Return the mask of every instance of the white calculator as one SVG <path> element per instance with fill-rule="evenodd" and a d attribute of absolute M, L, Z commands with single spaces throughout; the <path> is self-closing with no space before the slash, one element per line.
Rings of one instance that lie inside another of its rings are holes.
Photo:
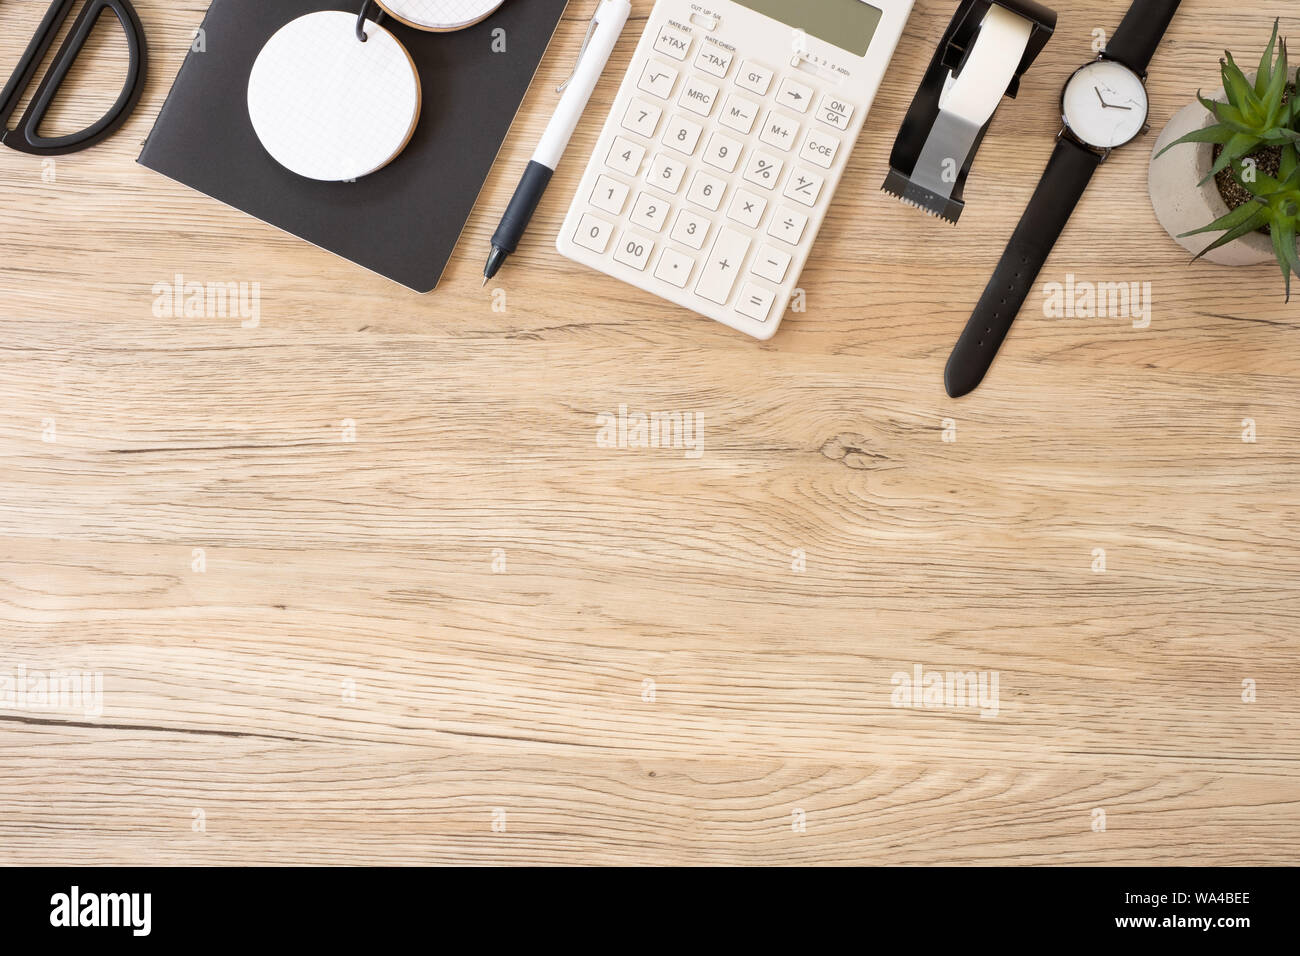
<path fill-rule="evenodd" d="M 557 249 L 568 257 L 762 340 L 772 337 L 778 327 L 913 5 L 911 0 L 741 0 L 657 0 L 557 239 Z"/>

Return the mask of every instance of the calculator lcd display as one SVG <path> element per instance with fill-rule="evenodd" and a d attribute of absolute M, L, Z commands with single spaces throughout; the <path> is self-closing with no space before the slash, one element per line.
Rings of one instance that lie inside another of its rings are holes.
<path fill-rule="evenodd" d="M 796 28 L 858 56 L 864 56 L 883 16 L 882 11 L 860 0 L 735 0 L 738 4 Z"/>

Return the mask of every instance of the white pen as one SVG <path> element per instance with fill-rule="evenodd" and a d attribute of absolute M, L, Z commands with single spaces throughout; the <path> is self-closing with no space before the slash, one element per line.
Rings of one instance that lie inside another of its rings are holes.
<path fill-rule="evenodd" d="M 492 238 L 492 249 L 484 269 L 484 284 L 497 273 L 509 254 L 514 252 L 567 146 L 631 13 L 630 0 L 602 0 L 589 25 L 573 74 L 562 87 L 564 92 L 548 125 Z"/>

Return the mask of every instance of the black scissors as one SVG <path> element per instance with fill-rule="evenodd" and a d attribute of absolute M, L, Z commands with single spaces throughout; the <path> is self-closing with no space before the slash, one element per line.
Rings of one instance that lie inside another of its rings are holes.
<path fill-rule="evenodd" d="M 118 129 L 134 109 L 143 91 L 147 57 L 145 37 L 139 18 L 129 0 L 88 0 L 58 51 L 27 109 L 15 127 L 8 130 L 8 121 L 77 0 L 53 0 L 41 23 L 0 95 L 0 143 L 16 150 L 39 155 L 66 154 L 93 146 Z M 113 11 L 123 29 L 128 46 L 129 60 L 126 81 L 116 101 L 104 116 L 87 128 L 75 133 L 53 137 L 41 136 L 38 131 L 51 103 L 101 15 L 104 11 Z"/>

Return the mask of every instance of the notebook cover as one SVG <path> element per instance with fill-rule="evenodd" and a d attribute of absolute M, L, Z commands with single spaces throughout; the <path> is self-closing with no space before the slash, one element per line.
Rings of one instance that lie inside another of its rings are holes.
<path fill-rule="evenodd" d="M 381 21 L 409 51 L 420 73 L 424 105 L 410 144 L 387 167 L 351 183 L 323 183 L 303 178 L 281 167 L 262 147 L 249 120 L 246 97 L 249 72 L 263 45 L 280 27 L 303 14 L 324 9 L 360 10 L 360 0 L 213 0 L 203 23 L 204 51 L 189 52 L 137 162 L 414 290 L 427 293 L 436 286 L 562 14 L 568 0 L 506 0 L 500 9 L 476 26 L 452 33 L 429 33 L 410 28 L 387 16 Z M 505 52 L 493 52 L 494 30 L 504 30 Z"/>

